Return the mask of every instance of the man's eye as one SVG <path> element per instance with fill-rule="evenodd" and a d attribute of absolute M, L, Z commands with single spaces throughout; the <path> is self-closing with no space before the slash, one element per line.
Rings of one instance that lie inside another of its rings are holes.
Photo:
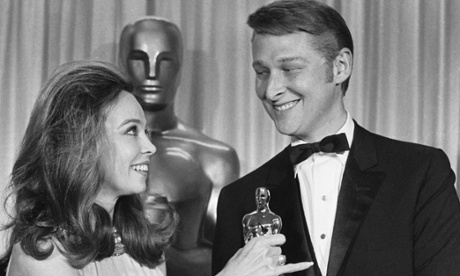
<path fill-rule="evenodd" d="M 257 77 L 260 78 L 266 78 L 269 74 L 269 72 L 267 71 L 255 71 Z"/>
<path fill-rule="evenodd" d="M 284 68 L 283 71 L 285 72 L 289 72 L 287 73 L 291 72 L 294 72 L 298 69 L 296 68 Z"/>

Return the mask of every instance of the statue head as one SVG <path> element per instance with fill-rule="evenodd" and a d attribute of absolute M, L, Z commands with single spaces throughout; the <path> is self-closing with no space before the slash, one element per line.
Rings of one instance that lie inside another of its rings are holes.
<path fill-rule="evenodd" d="M 132 78 L 135 88 L 134 94 L 140 99 L 141 104 L 145 110 L 156 111 L 161 110 L 173 103 L 177 89 L 179 85 L 183 51 L 182 38 L 179 28 L 174 24 L 165 19 L 157 17 L 145 17 L 125 26 L 122 32 L 120 40 L 120 63 Z"/>
<path fill-rule="evenodd" d="M 264 206 L 269 203 L 270 199 L 270 193 L 268 189 L 264 187 L 260 187 L 256 189 L 256 205 L 259 206 Z"/>

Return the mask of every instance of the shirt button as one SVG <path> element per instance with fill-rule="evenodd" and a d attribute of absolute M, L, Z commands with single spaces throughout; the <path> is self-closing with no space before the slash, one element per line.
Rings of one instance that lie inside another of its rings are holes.
<path fill-rule="evenodd" d="M 320 198 L 324 201 L 326 201 L 327 198 L 326 195 L 324 195 Z"/>
<path fill-rule="evenodd" d="M 320 238 L 321 236 L 321 239 L 325 239 L 326 235 L 325 234 L 321 234 Z"/>

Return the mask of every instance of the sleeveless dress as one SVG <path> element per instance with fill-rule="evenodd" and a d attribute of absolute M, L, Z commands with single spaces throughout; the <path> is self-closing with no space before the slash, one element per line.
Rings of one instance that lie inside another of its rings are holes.
<path fill-rule="evenodd" d="M 92 262 L 82 269 L 77 269 L 73 270 L 81 276 L 165 276 L 158 267 L 153 269 L 141 265 L 127 254 L 126 253 L 119 256 L 113 256 L 100 261 Z M 19 244 L 14 244 L 13 251 L 7 269 L 7 276 L 14 276 L 19 275 L 23 276 L 30 275 L 38 275 L 39 268 L 47 265 L 50 269 L 46 262 L 46 259 L 42 261 L 38 261 L 24 252 Z M 55 249 L 50 257 L 50 259 L 58 260 L 60 262 L 66 262 L 64 256 Z M 51 274 L 56 275 L 56 272 Z"/>
<path fill-rule="evenodd" d="M 93 262 L 89 264 L 84 268 L 79 270 L 79 275 L 84 276 L 103 276 L 107 275 L 112 276 L 132 276 L 164 276 L 159 268 L 151 269 L 147 267 L 141 265 L 127 254 L 125 254 L 118 256 L 114 256 L 105 259 L 101 261 Z"/>

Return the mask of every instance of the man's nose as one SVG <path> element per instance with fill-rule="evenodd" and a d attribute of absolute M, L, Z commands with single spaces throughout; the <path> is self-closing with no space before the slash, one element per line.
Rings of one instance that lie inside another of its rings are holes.
<path fill-rule="evenodd" d="M 267 84 L 265 93 L 266 98 L 270 100 L 277 100 L 283 94 L 285 90 L 284 81 L 282 77 L 279 73 L 271 73 L 267 80 Z"/>

